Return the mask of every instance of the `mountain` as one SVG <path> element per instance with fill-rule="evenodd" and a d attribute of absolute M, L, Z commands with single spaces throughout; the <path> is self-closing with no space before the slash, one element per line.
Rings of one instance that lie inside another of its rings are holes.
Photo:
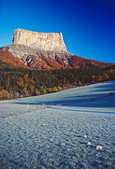
<path fill-rule="evenodd" d="M 6 64 L 7 64 L 12 67 L 23 67 L 33 69 L 48 69 L 61 68 L 65 68 L 78 67 L 76 68 L 83 67 L 89 67 L 87 68 L 96 67 L 105 68 L 114 65 L 113 63 L 108 63 L 100 62 L 95 60 L 83 58 L 79 56 L 71 54 L 72 53 L 67 52 L 66 46 L 63 40 L 63 36 L 62 33 L 42 33 L 34 32 L 17 28 L 19 29 L 14 30 L 12 42 L 14 42 L 11 44 L 0 48 L 0 62 Z"/>

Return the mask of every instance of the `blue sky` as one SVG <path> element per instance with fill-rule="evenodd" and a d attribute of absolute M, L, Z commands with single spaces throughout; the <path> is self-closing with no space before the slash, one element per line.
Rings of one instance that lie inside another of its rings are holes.
<path fill-rule="evenodd" d="M 12 43 L 12 36 L 13 32 L 16 28 L 20 28 L 40 32 L 62 32 L 64 39 L 68 52 L 87 58 L 107 62 L 115 63 L 115 0 L 57 0 L 59 1 L 51 0 L 34 0 L 30 1 L 22 0 L 17 1 L 15 0 L 0 0 L 0 47 L 7 45 Z"/>

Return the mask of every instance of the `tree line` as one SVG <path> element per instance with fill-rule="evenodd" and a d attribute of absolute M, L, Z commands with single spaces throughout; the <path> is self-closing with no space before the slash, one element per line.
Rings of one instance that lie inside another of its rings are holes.
<path fill-rule="evenodd" d="M 115 73 L 111 72 L 104 71 L 100 69 L 90 68 L 70 68 L 62 69 L 42 70 L 32 70 L 24 68 L 3 68 L 1 69 L 0 70 L 0 100 L 8 99 L 12 99 L 21 97 L 25 97 L 38 95 L 48 93 L 60 91 L 67 88 L 76 87 L 82 86 L 94 83 L 103 82 L 101 81 L 115 80 Z"/>

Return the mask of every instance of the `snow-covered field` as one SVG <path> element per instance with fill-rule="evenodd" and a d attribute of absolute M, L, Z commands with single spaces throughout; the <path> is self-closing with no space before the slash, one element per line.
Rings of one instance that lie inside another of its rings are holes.
<path fill-rule="evenodd" d="M 53 169 L 70 169 L 84 168 L 88 169 L 93 168 L 97 169 L 98 168 L 114 168 L 115 164 L 114 162 L 115 158 L 115 112 L 115 95 L 111 93 L 115 93 L 115 81 L 110 82 L 100 83 L 82 87 L 78 88 L 71 89 L 55 93 L 32 97 L 5 101 L 0 101 L 0 132 L 1 136 L 0 145 L 0 162 L 1 168 L 7 169 L 8 168 L 16 169 L 20 168 L 25 169 L 46 169 L 44 168 Z M 96 150 L 97 145 L 103 146 L 101 150 Z"/>

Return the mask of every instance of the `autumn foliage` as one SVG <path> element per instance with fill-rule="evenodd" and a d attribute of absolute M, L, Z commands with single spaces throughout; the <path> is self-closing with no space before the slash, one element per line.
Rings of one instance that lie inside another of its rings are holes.
<path fill-rule="evenodd" d="M 95 67 L 103 69 L 107 67 L 115 66 L 115 64 L 111 63 L 107 63 L 96 61 L 97 60 L 88 59 L 75 55 L 71 55 L 71 56 L 66 58 L 66 55 L 63 57 L 56 56 L 55 59 L 50 57 L 46 57 L 46 56 L 41 54 L 41 56 L 36 56 L 30 55 L 25 58 L 24 56 L 19 56 L 21 57 L 20 60 L 18 59 L 14 56 L 7 50 L 0 50 L 0 68 L 10 67 L 13 68 L 20 67 L 32 69 L 37 70 L 48 69 L 46 70 L 58 68 L 93 68 Z M 112 72 L 113 70 L 114 69 L 109 70 Z"/>
<path fill-rule="evenodd" d="M 41 70 L 35 70 L 20 68 L 6 68 L 4 69 L 0 69 L 0 100 L 17 98 L 21 97 L 25 97 L 49 93 L 60 91 L 64 89 L 74 87 L 78 87 L 94 83 L 111 80 L 115 80 L 115 73 L 101 70 L 101 69 L 88 68 L 84 68 L 80 69 L 76 68 L 57 69 Z"/>
<path fill-rule="evenodd" d="M 98 67 L 102 69 L 103 68 L 110 66 L 115 66 L 115 64 L 113 63 L 106 63 L 94 60 L 90 59 L 88 59 L 75 55 L 73 55 L 69 60 L 69 62 L 71 67 L 75 67 L 80 68 L 80 67 L 85 68 L 91 68 Z"/>
<path fill-rule="evenodd" d="M 74 55 L 71 56 L 68 60 L 65 58 L 61 58 L 56 56 L 55 60 L 41 55 L 39 59 L 37 56 L 29 56 L 24 60 L 23 56 L 21 60 L 21 61 L 12 55 L 9 51 L 5 50 L 5 51 L 1 50 L 0 53 L 0 100 L 17 98 L 21 97 L 25 97 L 60 91 L 67 88 L 76 87 L 99 82 L 111 80 L 115 80 L 115 64 L 106 63 L 95 61 L 96 60 L 87 59 Z"/>
<path fill-rule="evenodd" d="M 8 63 L 6 64 L 10 66 L 8 67 L 15 68 L 17 67 L 30 68 L 27 66 L 22 62 L 15 57 L 8 51 L 7 50 L 5 51 L 1 50 L 3 51 L 0 51 L 0 65 L 2 62 L 2 65 L 7 65 L 4 63 Z"/>

